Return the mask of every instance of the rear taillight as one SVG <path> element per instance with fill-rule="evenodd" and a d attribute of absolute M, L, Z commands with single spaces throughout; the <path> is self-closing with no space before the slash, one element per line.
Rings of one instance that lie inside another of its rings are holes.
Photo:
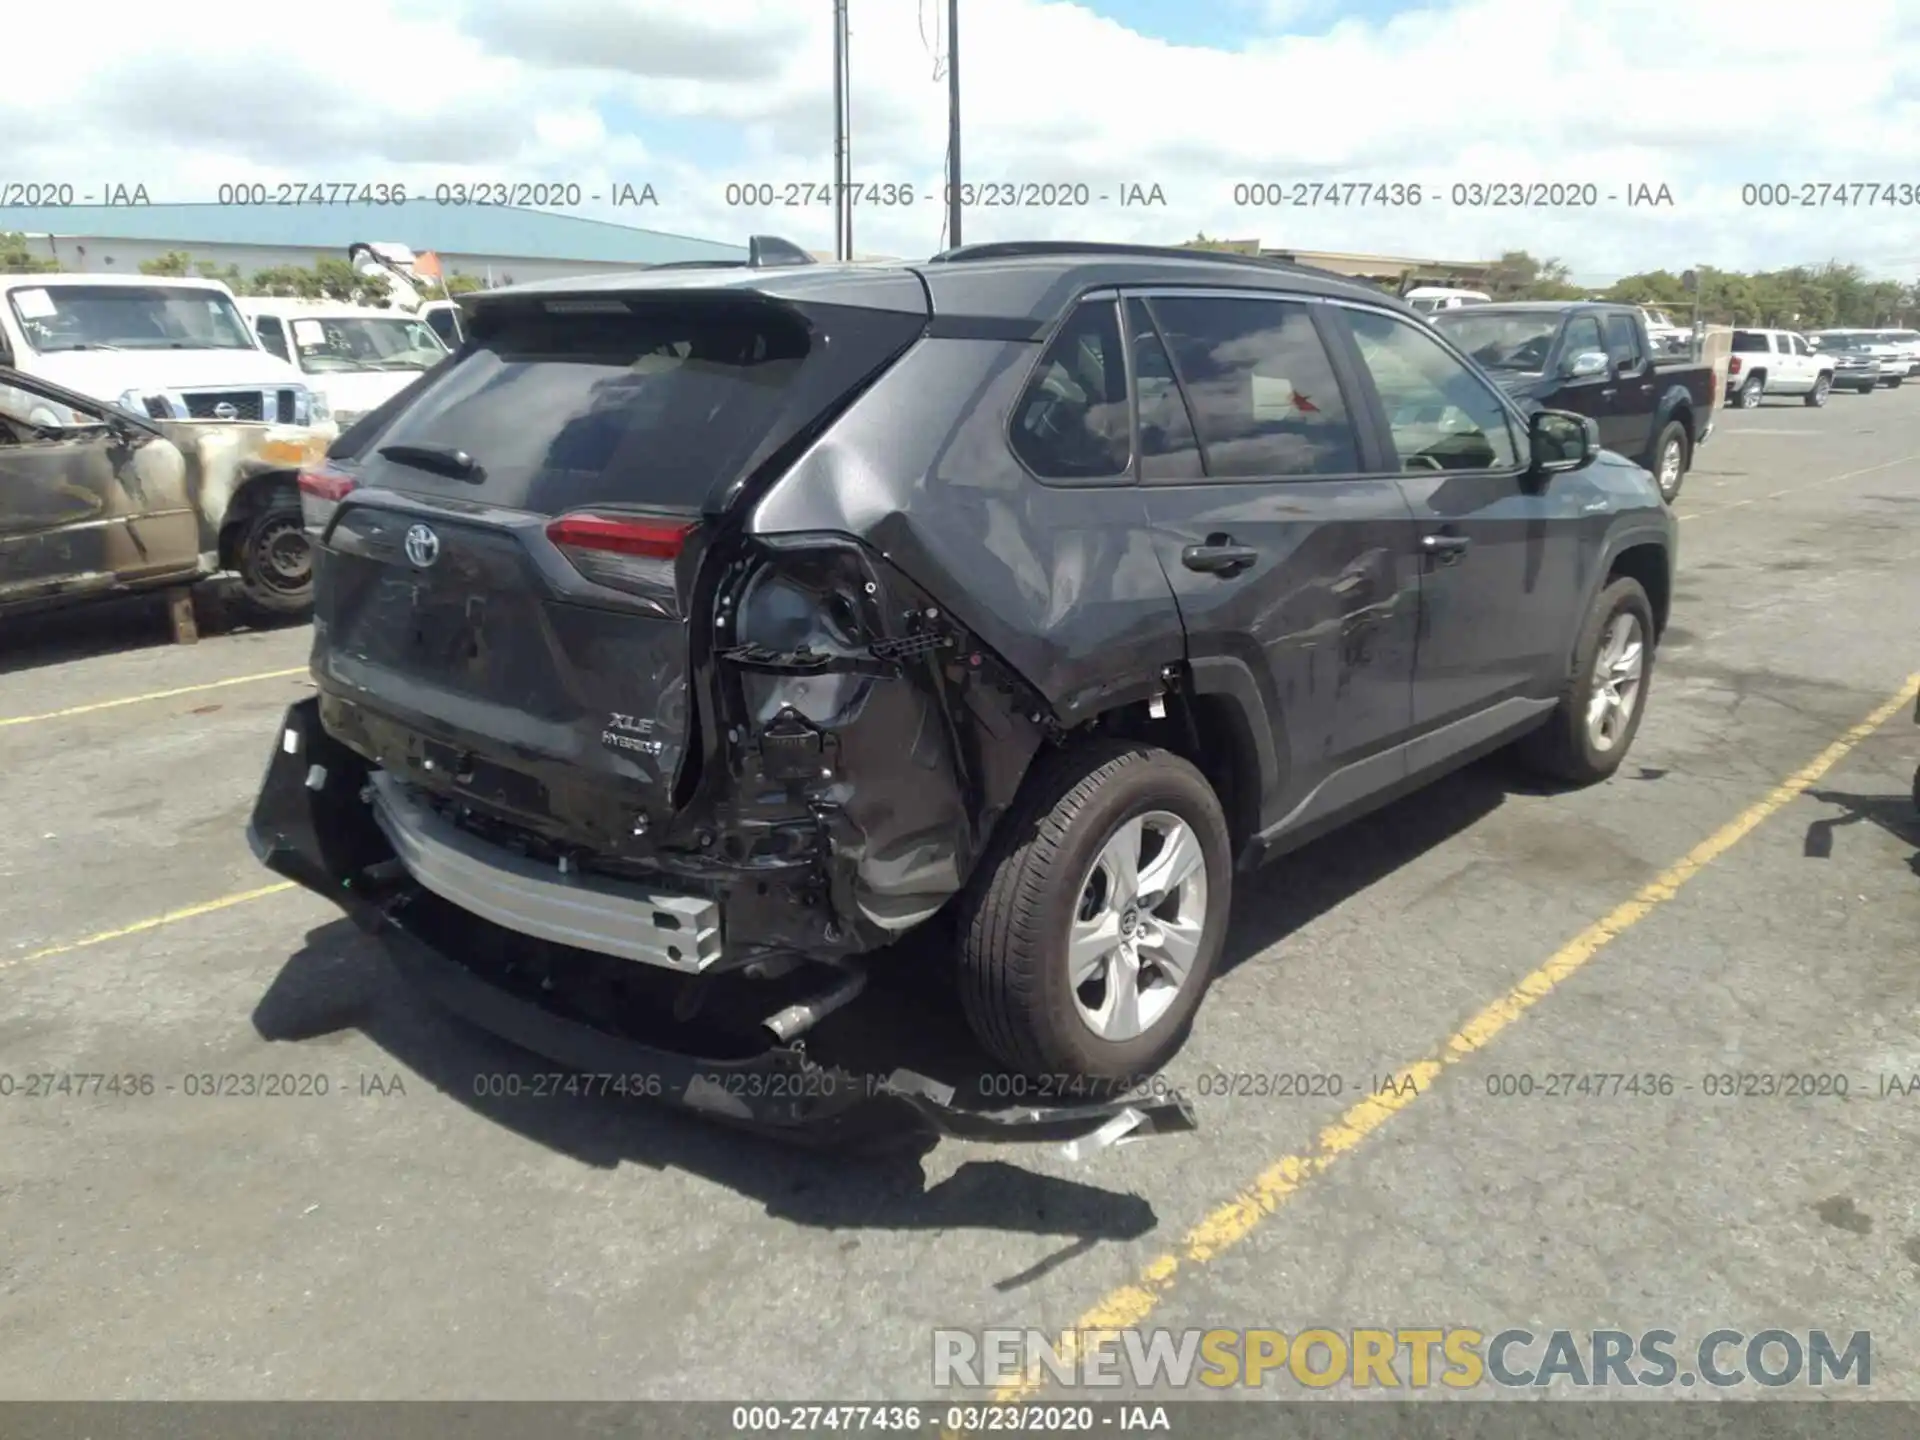
<path fill-rule="evenodd" d="M 546 527 L 547 537 L 578 572 L 591 581 L 650 599 L 669 613 L 678 614 L 676 577 L 677 561 L 696 526 L 694 522 L 580 512 L 557 518 Z"/>
<path fill-rule="evenodd" d="M 325 463 L 318 467 L 301 471 L 298 477 L 303 519 L 308 530 L 316 534 L 323 532 L 344 497 L 358 485 L 358 479 Z"/>
<path fill-rule="evenodd" d="M 1728 373 L 1730 377 L 1736 376 L 1740 373 L 1742 365 L 1741 359 L 1736 355 L 1729 358 Z"/>

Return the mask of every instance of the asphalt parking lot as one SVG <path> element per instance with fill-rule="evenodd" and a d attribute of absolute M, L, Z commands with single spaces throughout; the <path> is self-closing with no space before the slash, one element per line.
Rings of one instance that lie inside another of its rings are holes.
<path fill-rule="evenodd" d="M 1872 1330 L 1874 1397 L 1920 1399 L 1920 1095 L 1882 1094 L 1887 1076 L 1920 1077 L 1920 828 L 1912 809 L 1920 626 L 1920 387 L 1726 414 L 1686 484 L 1675 614 L 1633 757 L 1614 782 L 1576 794 L 1538 793 L 1496 757 L 1286 860 L 1243 887 L 1226 970 L 1170 1076 L 1194 1095 L 1202 1129 L 1069 1161 L 1053 1148 L 962 1145 L 859 1162 L 797 1153 L 638 1104 L 480 1098 L 474 1077 L 543 1068 L 414 999 L 333 910 L 259 868 L 241 833 L 283 708 L 305 691 L 306 630 L 224 633 L 178 648 L 139 610 L 68 617 L 0 651 L 0 880 L 8 899 L 0 959 L 0 1071 L 156 1075 L 157 1094 L 0 1098 L 0 1396 L 120 1398 L 879 1398 L 931 1396 L 931 1328 L 1105 1325 L 1545 1328 Z M 1496 1095 L 1520 1075 L 1670 1074 L 1671 1095 Z M 190 1097 L 185 1076 L 325 1075 L 325 1097 Z M 1710 1074 L 1846 1076 L 1846 1097 L 1709 1096 Z M 1203 1094 L 1202 1076 L 1339 1076 L 1339 1095 Z"/>

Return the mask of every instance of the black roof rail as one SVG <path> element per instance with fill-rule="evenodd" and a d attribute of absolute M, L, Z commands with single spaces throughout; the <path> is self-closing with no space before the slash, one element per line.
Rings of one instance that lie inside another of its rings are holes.
<path fill-rule="evenodd" d="M 818 263 L 811 254 L 796 244 L 776 236 L 754 235 L 749 237 L 747 260 L 697 260 L 661 263 L 647 268 L 651 270 L 676 270 L 734 268 L 767 268 L 796 265 L 810 265 Z"/>
<path fill-rule="evenodd" d="M 1244 253 L 1116 242 L 1043 241 L 991 242 L 963 246 L 934 255 L 929 262 L 942 264 L 1035 257 L 1086 255 L 1134 256 L 1144 258 L 1176 259 L 1237 265 L 1335 280 L 1350 285 L 1365 285 L 1363 278 L 1291 261 Z"/>

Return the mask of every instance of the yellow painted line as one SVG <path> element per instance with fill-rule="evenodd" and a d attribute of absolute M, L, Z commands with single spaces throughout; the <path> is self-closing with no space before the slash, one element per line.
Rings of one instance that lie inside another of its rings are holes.
<path fill-rule="evenodd" d="M 67 718 L 130 705 L 180 697 L 232 686 L 309 674 L 307 665 L 285 669 L 225 679 L 104 701 L 38 714 L 0 718 L 0 728 Z"/>
<path fill-rule="evenodd" d="M 175 910 L 113 930 L 100 932 L 72 941 L 47 947 L 18 957 L 0 958 L 0 971 L 124 938 L 247 903 L 296 888 L 291 880 L 276 883 Z"/>
<path fill-rule="evenodd" d="M 1804 485 L 1785 488 L 1771 492 L 1765 496 L 1754 497 L 1715 506 L 1675 517 L 1681 521 L 1705 516 L 1751 504 L 1761 498 L 1779 498 L 1785 495 L 1859 477 L 1920 460 L 1920 452 L 1873 465 L 1808 482 Z"/>
<path fill-rule="evenodd" d="M 1914 674 L 1898 692 L 1792 776 L 1702 842 L 1622 904 L 1570 940 L 1537 968 L 1448 1037 L 1433 1055 L 1398 1070 L 1393 1091 L 1363 1099 L 1323 1130 L 1311 1152 L 1283 1156 L 1258 1174 L 1249 1186 L 1206 1216 L 1186 1237 L 1177 1251 L 1160 1256 L 1145 1267 L 1134 1282 L 1114 1290 L 1085 1312 L 1060 1339 L 1058 1354 L 1064 1358 L 1093 1347 L 1120 1330 L 1141 1325 L 1186 1272 L 1204 1265 L 1250 1236 L 1259 1224 L 1420 1098 L 1447 1069 L 1483 1049 L 1615 939 L 1678 894 L 1686 883 L 1774 814 L 1816 784 L 1842 758 L 1920 694 L 1920 674 Z M 998 1391 L 996 1401 L 1028 1398 L 1042 1387 L 1043 1373 L 1035 1371 Z"/>

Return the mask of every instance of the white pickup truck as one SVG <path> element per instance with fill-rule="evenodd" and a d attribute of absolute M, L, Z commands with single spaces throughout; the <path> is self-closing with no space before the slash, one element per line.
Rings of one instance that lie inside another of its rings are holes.
<path fill-rule="evenodd" d="M 1882 383 L 1889 388 L 1898 387 L 1904 380 L 1920 374 L 1920 332 L 1891 329 L 1840 328 L 1818 331 L 1809 336 L 1810 343 L 1823 350 L 1836 351 L 1843 346 L 1866 351 L 1882 363 Z"/>
<path fill-rule="evenodd" d="M 325 388 L 335 423 L 341 430 L 403 389 L 449 354 L 448 347 L 425 319 L 400 311 L 348 305 L 339 302 L 259 297 L 239 300 L 239 307 L 266 349 L 296 365 L 309 385 Z"/>
<path fill-rule="evenodd" d="M 1801 396 L 1809 406 L 1824 405 L 1833 387 L 1836 367 L 1834 357 L 1818 352 L 1805 337 L 1791 331 L 1770 329 L 1737 329 L 1732 333 L 1727 385 L 1731 402 L 1741 408 L 1757 408 L 1768 394 Z"/>
<path fill-rule="evenodd" d="M 1670 355 L 1687 351 L 1691 348 L 1692 330 L 1675 324 L 1666 311 L 1653 306 L 1639 306 L 1640 311 L 1644 319 L 1649 338 L 1659 354 Z"/>
<path fill-rule="evenodd" d="M 247 596 L 262 610 L 281 615 L 301 614 L 311 603 L 311 554 L 301 522 L 297 472 L 323 452 L 333 426 L 325 395 L 306 384 L 299 370 L 261 347 L 226 285 L 205 279 L 76 273 L 0 275 L 0 371 L 21 383 L 0 379 L 0 413 L 38 438 L 31 443 L 60 450 L 62 430 L 93 437 L 102 421 L 57 399 L 58 391 L 170 426 L 172 443 L 189 448 L 204 548 L 199 573 L 238 572 Z"/>

